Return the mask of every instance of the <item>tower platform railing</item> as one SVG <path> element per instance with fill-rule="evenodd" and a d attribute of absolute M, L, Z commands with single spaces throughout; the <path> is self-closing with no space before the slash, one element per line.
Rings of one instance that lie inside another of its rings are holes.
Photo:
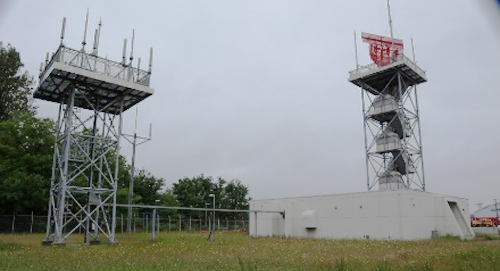
<path fill-rule="evenodd" d="M 77 50 L 61 45 L 48 62 L 43 70 L 40 74 L 39 78 L 43 78 L 46 72 L 48 72 L 53 63 L 57 62 L 94 72 L 100 74 L 145 86 L 149 86 L 151 73 L 148 71 L 133 67 L 127 63 L 113 61 L 106 58 L 102 58 L 92 53 L 88 53 L 82 50 Z"/>
<path fill-rule="evenodd" d="M 426 76 L 426 72 L 418 66 L 417 67 L 416 63 L 411 60 L 407 57 L 402 54 L 398 56 L 396 60 L 389 64 L 385 66 L 380 66 L 375 63 L 363 66 L 359 66 L 355 69 L 351 71 L 349 71 L 349 74 L 350 78 L 357 77 L 361 75 L 366 74 L 378 69 L 379 70 L 389 67 L 396 66 L 400 64 L 405 64 L 416 72 L 420 74 L 424 77 Z"/>

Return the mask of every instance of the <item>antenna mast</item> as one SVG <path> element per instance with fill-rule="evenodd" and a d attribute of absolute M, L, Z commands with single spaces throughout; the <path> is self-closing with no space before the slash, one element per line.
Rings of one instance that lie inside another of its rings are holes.
<path fill-rule="evenodd" d="M 132 154 L 131 171 L 129 185 L 128 205 L 127 224 L 127 232 L 130 233 L 132 232 L 132 209 L 131 205 L 133 204 L 134 187 L 135 169 L 136 146 L 140 145 L 147 142 L 151 140 L 152 136 L 152 125 L 150 125 L 149 137 L 137 136 L 137 128 L 138 110 L 138 106 L 136 106 L 136 111 L 134 135 L 122 134 L 122 135 L 128 142 L 132 144 L 133 149 Z M 142 142 L 137 142 L 138 138 Z"/>
<path fill-rule="evenodd" d="M 133 29 L 132 37 L 131 41 L 131 45 L 130 58 L 129 57 L 130 62 L 130 66 L 132 66 L 133 56 L 134 45 L 135 33 L 135 29 Z"/>
<path fill-rule="evenodd" d="M 65 44 L 63 43 L 64 39 L 65 31 L 66 17 L 63 17 L 63 19 L 61 31 L 61 35 L 60 39 L 61 39 L 60 45 L 62 46 Z"/>
<path fill-rule="evenodd" d="M 150 53 L 149 64 L 148 73 L 151 73 L 152 69 L 153 57 L 153 48 L 150 48 Z"/>
<path fill-rule="evenodd" d="M 123 51 L 122 58 L 122 65 L 125 66 L 126 64 L 126 53 L 127 39 L 124 39 Z"/>
<path fill-rule="evenodd" d="M 92 54 L 96 56 L 98 55 L 98 50 L 100 34 L 102 24 L 102 20 L 100 20 L 98 25 L 98 29 L 95 30 L 94 41 L 94 45 L 93 52 Z"/>
<path fill-rule="evenodd" d="M 89 9 L 87 9 L 86 19 L 85 26 L 84 34 L 84 38 L 82 42 L 82 51 L 84 51 L 86 43 L 87 29 L 88 25 Z"/>
<path fill-rule="evenodd" d="M 387 0 L 387 5 L 388 13 L 389 23 L 390 31 L 391 39 L 395 38 L 394 37 L 393 34 L 393 30 L 392 21 L 390 9 L 390 4 L 389 0 Z"/>
<path fill-rule="evenodd" d="M 354 31 L 354 42 L 355 52 L 356 68 L 357 70 L 359 67 L 358 58 L 357 43 L 356 35 L 356 31 Z"/>

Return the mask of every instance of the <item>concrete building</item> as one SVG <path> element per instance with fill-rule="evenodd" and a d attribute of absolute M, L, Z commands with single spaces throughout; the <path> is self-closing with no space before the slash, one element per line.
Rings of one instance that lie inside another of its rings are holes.
<path fill-rule="evenodd" d="M 302 237 L 311 238 L 348 239 L 412 240 L 429 238 L 449 235 L 467 239 L 473 238 L 474 234 L 469 222 L 468 200 L 456 197 L 425 192 L 403 189 L 405 190 L 386 190 L 356 193 L 278 199 L 250 201 L 250 210 L 263 211 L 283 211 L 283 214 L 263 213 L 255 212 L 250 215 L 250 236 L 256 236 Z"/>

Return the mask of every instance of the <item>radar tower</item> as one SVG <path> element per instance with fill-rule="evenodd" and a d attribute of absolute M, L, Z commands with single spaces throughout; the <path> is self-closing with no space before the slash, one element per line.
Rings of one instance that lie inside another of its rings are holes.
<path fill-rule="evenodd" d="M 350 71 L 348 81 L 361 88 L 362 107 L 364 127 L 367 177 L 367 187 L 369 192 L 378 184 L 379 190 L 412 189 L 425 191 L 421 130 L 417 94 L 417 85 L 427 81 L 426 74 L 416 63 L 405 56 L 403 52 L 403 41 L 393 37 L 392 20 L 390 15 L 389 0 L 387 3 L 391 38 L 367 33 L 361 33 L 362 41 L 368 42 L 370 50 L 370 57 L 375 62 L 364 67 L 357 64 L 357 47 L 355 43 L 356 69 Z"/>

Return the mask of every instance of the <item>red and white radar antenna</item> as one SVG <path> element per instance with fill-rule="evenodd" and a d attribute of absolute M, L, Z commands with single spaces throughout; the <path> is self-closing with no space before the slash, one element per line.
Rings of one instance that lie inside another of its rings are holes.
<path fill-rule="evenodd" d="M 363 42 L 369 43 L 370 47 L 370 56 L 373 61 L 379 66 L 385 66 L 389 64 L 399 60 L 403 55 L 403 40 L 399 39 L 388 37 L 362 32 L 361 35 Z"/>

